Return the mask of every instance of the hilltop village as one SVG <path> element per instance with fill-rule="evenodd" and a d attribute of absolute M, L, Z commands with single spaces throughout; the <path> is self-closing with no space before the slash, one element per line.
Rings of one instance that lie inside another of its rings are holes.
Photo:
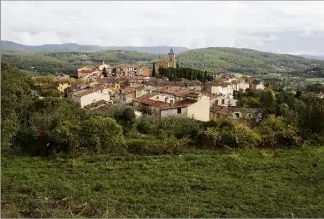
<path fill-rule="evenodd" d="M 191 75 L 191 79 L 181 78 L 177 80 L 172 80 L 168 77 L 164 77 L 162 73 L 167 69 L 177 70 L 179 67 L 176 62 L 176 57 L 172 49 L 168 54 L 168 59 L 159 61 L 150 66 L 131 64 L 110 65 L 103 61 L 101 65 L 97 66 L 85 66 L 77 69 L 75 75 L 71 76 L 61 73 L 54 74 L 54 87 L 61 93 L 62 97 L 69 98 L 79 105 L 82 108 L 97 112 L 104 111 L 115 106 L 128 105 L 134 108 L 136 116 L 147 115 L 152 115 L 160 117 L 173 116 L 181 116 L 203 121 L 207 121 L 215 119 L 219 117 L 231 117 L 237 119 L 246 119 L 258 121 L 262 117 L 261 112 L 258 108 L 246 107 L 242 108 L 237 105 L 237 100 L 234 96 L 238 93 L 244 93 L 249 90 L 264 90 L 263 80 L 246 76 L 237 76 L 229 74 L 212 74 L 201 76 L 202 80 L 199 80 Z M 41 86 L 49 86 L 47 82 L 42 81 L 35 77 L 35 83 Z M 184 75 L 188 75 L 192 73 L 184 73 Z"/>

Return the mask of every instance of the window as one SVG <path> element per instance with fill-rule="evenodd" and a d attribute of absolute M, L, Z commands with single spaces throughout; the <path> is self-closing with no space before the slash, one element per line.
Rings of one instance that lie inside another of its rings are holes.
<path fill-rule="evenodd" d="M 216 105 L 219 105 L 219 101 L 217 100 L 215 101 Z"/>
<path fill-rule="evenodd" d="M 235 114 L 234 112 L 234 118 L 239 119 L 240 117 L 240 113 L 236 112 Z"/>
<path fill-rule="evenodd" d="M 181 108 L 177 108 L 177 113 L 180 114 L 181 114 Z"/>
<path fill-rule="evenodd" d="M 225 104 L 225 99 L 222 99 L 222 104 Z"/>
<path fill-rule="evenodd" d="M 247 114 L 247 115 L 250 120 L 252 118 L 252 114 L 250 113 Z"/>

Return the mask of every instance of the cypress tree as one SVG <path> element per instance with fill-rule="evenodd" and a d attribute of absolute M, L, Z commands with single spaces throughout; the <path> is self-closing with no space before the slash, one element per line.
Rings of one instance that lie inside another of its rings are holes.
<path fill-rule="evenodd" d="M 155 69 L 155 63 L 153 62 L 152 76 L 153 77 L 155 77 L 156 74 Z"/>

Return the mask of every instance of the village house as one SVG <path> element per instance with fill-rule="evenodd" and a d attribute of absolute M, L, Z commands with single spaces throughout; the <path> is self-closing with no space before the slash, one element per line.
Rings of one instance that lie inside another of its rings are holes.
<path fill-rule="evenodd" d="M 93 75 L 98 73 L 99 71 L 101 74 L 101 70 L 100 72 L 97 67 L 91 66 L 87 66 L 77 69 L 77 78 L 82 78 L 89 77 Z"/>
<path fill-rule="evenodd" d="M 100 72 L 101 70 L 102 72 L 105 68 L 107 72 L 109 75 L 109 71 L 111 71 L 111 69 L 110 65 L 105 64 L 103 60 L 102 66 L 101 64 L 98 68 Z"/>
<path fill-rule="evenodd" d="M 102 88 L 98 87 L 94 87 L 92 88 L 88 88 L 76 91 L 70 94 L 70 98 L 75 102 L 82 108 L 93 103 L 95 103 L 102 100 L 107 101 L 107 102 L 110 101 L 110 96 L 108 92 L 108 90 L 103 90 Z"/>
<path fill-rule="evenodd" d="M 257 122 L 261 121 L 262 117 L 261 109 L 257 108 L 248 108 L 232 107 L 224 106 L 214 105 L 210 107 L 210 120 L 214 120 L 218 118 L 222 118 L 227 117 L 231 118 L 236 119 L 252 120 Z"/>
<path fill-rule="evenodd" d="M 250 89 L 255 90 L 264 90 L 264 85 L 262 80 L 260 79 L 253 79 L 250 85 Z"/>
<path fill-rule="evenodd" d="M 228 97 L 229 96 L 219 96 L 217 97 L 216 98 L 214 104 L 218 106 L 236 106 L 238 100 L 235 99 L 234 100 L 232 96 Z"/>
<path fill-rule="evenodd" d="M 135 109 L 139 111 L 144 114 L 154 115 L 162 117 L 171 116 L 181 116 L 190 118 L 202 121 L 209 121 L 209 97 L 203 95 L 199 93 L 188 90 L 182 89 L 177 90 L 177 88 L 167 88 L 162 90 L 157 94 L 151 93 L 137 98 L 133 101 Z"/>

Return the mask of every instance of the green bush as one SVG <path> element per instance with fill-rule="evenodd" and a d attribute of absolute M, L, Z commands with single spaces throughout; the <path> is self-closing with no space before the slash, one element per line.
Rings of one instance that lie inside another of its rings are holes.
<path fill-rule="evenodd" d="M 248 148 L 257 146 L 261 141 L 261 137 L 258 133 L 251 129 L 247 126 L 243 124 L 238 124 L 234 126 L 233 134 L 234 133 L 236 144 L 237 144 L 239 148 Z"/>
<path fill-rule="evenodd" d="M 302 139 L 299 136 L 297 127 L 295 127 L 289 124 L 285 123 L 284 119 L 281 117 L 277 117 L 274 115 L 270 115 L 268 118 L 261 122 L 261 123 L 257 130 L 260 135 L 261 135 L 262 143 L 264 147 L 278 147 L 283 146 L 294 147 L 298 146 L 302 143 Z"/>
<path fill-rule="evenodd" d="M 128 151 L 131 153 L 141 154 L 152 155 L 173 154 L 178 154 L 183 152 L 185 148 L 185 146 L 191 141 L 187 138 L 178 139 L 172 138 L 167 138 L 163 140 L 153 139 L 131 139 L 127 141 Z"/>
<path fill-rule="evenodd" d="M 124 137 L 122 131 L 122 127 L 114 120 L 110 118 L 106 118 L 95 116 L 83 122 L 81 126 L 80 137 L 82 145 L 92 151 L 98 153 L 102 152 L 105 153 L 111 153 L 116 154 L 121 153 L 125 150 L 124 143 Z"/>

